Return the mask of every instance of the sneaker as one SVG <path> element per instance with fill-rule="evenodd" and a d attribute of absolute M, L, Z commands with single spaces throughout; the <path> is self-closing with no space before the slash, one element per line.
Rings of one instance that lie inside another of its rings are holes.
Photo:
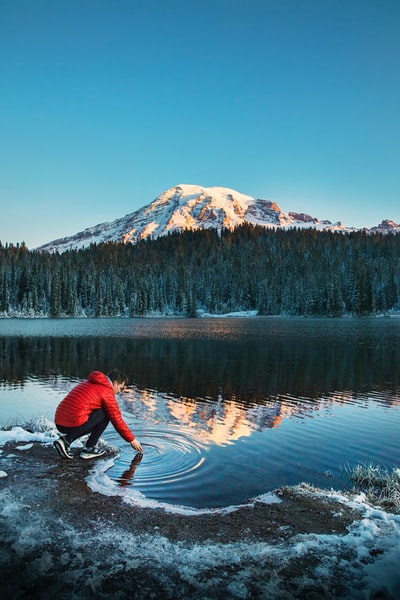
<path fill-rule="evenodd" d="M 68 443 L 64 437 L 60 437 L 59 439 L 55 440 L 53 444 L 59 454 L 62 458 L 72 459 L 73 457 Z"/>
<path fill-rule="evenodd" d="M 93 447 L 95 448 L 85 448 L 81 451 L 80 456 L 83 459 L 88 459 L 97 458 L 105 454 L 105 450 L 103 450 Z"/>

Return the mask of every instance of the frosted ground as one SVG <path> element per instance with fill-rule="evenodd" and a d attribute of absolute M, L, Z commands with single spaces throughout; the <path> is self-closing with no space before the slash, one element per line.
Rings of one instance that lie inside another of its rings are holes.
<path fill-rule="evenodd" d="M 370 504 L 363 493 L 323 492 L 305 485 L 260 496 L 248 505 L 226 507 L 218 510 L 193 510 L 183 507 L 156 504 L 138 493 L 137 497 L 128 496 L 107 477 L 106 470 L 112 456 L 89 467 L 81 461 L 62 461 L 55 458 L 52 446 L 56 433 L 54 426 L 38 423 L 37 431 L 32 433 L 21 427 L 0 432 L 0 525 L 1 537 L 0 562 L 1 588 L 8 598 L 48 598 L 50 593 L 58 598 L 183 598 L 282 599 L 297 598 L 396 599 L 400 597 L 400 515 Z M 325 519 L 330 526 L 319 527 Z"/>

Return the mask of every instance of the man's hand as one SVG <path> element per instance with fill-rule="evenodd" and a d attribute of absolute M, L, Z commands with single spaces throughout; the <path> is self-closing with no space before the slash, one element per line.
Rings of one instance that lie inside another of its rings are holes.
<path fill-rule="evenodd" d="M 138 452 L 143 452 L 143 449 L 139 441 L 135 439 L 134 439 L 130 444 L 132 448 Z"/>

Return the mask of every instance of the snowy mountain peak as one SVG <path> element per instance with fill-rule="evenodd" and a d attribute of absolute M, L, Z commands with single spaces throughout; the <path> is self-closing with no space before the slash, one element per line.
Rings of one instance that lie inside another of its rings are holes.
<path fill-rule="evenodd" d="M 169 205 L 173 211 L 166 226 L 167 230 L 176 229 L 198 228 L 212 226 L 233 227 L 242 221 L 249 207 L 254 201 L 252 197 L 241 194 L 228 188 L 216 187 L 206 188 L 199 186 L 181 184 L 165 192 L 149 206 L 148 215 L 159 205 Z"/>
<path fill-rule="evenodd" d="M 303 213 L 292 212 L 286 213 L 273 201 L 255 198 L 225 187 L 204 187 L 196 185 L 180 184 L 165 191 L 153 201 L 136 211 L 114 221 L 96 225 L 72 236 L 50 242 L 37 249 L 44 251 L 63 251 L 82 248 L 94 243 L 113 241 L 120 241 L 126 243 L 135 243 L 148 237 L 159 237 L 175 231 L 182 231 L 188 229 L 227 228 L 231 229 L 246 222 L 270 228 L 312 227 L 321 230 L 332 230 L 351 231 L 355 228 L 346 228 L 340 222 L 333 224 L 329 221 L 320 221 L 316 218 Z M 375 230 L 388 232 L 400 227 L 391 221 L 383 221 Z"/>
<path fill-rule="evenodd" d="M 371 228 L 369 232 L 378 233 L 400 233 L 400 225 L 395 223 L 394 221 L 387 219 L 383 221 L 376 227 Z"/>

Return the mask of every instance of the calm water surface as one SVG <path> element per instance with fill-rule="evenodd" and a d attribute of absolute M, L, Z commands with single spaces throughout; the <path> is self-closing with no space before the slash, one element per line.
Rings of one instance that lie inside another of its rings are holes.
<path fill-rule="evenodd" d="M 13 421 L 43 416 L 53 421 L 55 407 L 71 386 L 95 369 L 107 371 L 115 367 L 128 373 L 131 388 L 118 399 L 124 417 L 144 447 L 144 455 L 138 458 L 109 425 L 103 437 L 120 450 L 120 455 L 107 473 L 116 486 L 128 494 L 139 491 L 147 497 L 163 502 L 196 507 L 215 507 L 241 503 L 284 484 L 290 485 L 305 481 L 321 487 L 350 488 L 346 466 L 372 462 L 389 468 L 400 465 L 399 414 L 400 319 L 356 319 L 215 318 L 211 319 L 142 319 L 0 320 L 0 426 Z"/>

